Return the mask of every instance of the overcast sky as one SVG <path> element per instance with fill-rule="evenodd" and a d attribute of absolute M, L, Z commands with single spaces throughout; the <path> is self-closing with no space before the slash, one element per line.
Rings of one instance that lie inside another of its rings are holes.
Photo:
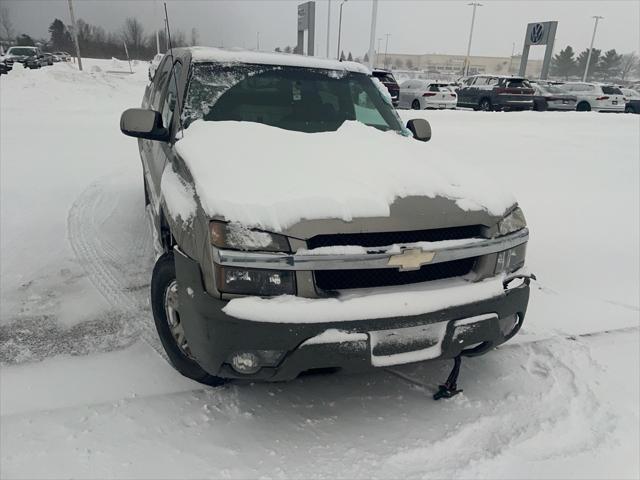
<path fill-rule="evenodd" d="M 640 0 L 553 0 L 482 0 L 483 7 L 478 6 L 471 55 L 509 56 L 515 43 L 516 52 L 521 51 L 526 23 L 536 21 L 559 20 L 555 51 L 570 43 L 578 51 L 588 47 L 593 29 L 593 14 L 606 17 L 599 23 L 595 46 L 604 50 L 614 48 L 619 52 L 640 51 Z M 172 29 L 182 29 L 188 36 L 193 26 L 199 31 L 200 45 L 256 47 L 258 31 L 261 50 L 272 50 L 277 46 L 294 45 L 296 41 L 297 5 L 301 1 L 287 0 L 166 0 Z M 465 54 L 467 46 L 472 9 L 466 0 L 379 0 L 377 38 L 381 38 L 381 52 L 385 49 L 386 34 L 390 33 L 388 49 L 390 53 L 432 53 Z M 163 2 L 151 0 L 74 0 L 75 16 L 114 32 L 120 30 L 127 16 L 138 17 L 149 32 L 162 24 L 159 17 Z M 0 0 L 3 6 L 7 6 L 16 32 L 25 32 L 38 37 L 48 37 L 47 27 L 55 17 L 69 23 L 68 0 Z M 348 0 L 343 7 L 342 47 L 360 57 L 368 48 L 371 17 L 371 0 Z M 326 54 L 327 0 L 317 0 L 316 5 L 316 51 L 322 55 Z M 340 0 L 331 0 L 331 55 L 335 55 Z M 544 48 L 532 48 L 531 58 L 541 58 Z"/>

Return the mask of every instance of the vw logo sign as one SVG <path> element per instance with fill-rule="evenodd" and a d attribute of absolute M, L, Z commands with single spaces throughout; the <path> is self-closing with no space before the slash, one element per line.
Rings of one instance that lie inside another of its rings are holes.
<path fill-rule="evenodd" d="M 544 25 L 541 23 L 537 23 L 532 27 L 530 35 L 530 40 L 532 44 L 536 44 L 540 42 L 542 39 L 544 31 Z"/>

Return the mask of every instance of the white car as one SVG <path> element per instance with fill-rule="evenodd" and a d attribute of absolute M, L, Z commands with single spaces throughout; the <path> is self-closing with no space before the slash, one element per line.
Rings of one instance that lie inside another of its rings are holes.
<path fill-rule="evenodd" d="M 416 110 L 431 108 L 434 109 L 452 109 L 456 108 L 457 102 L 457 95 L 449 84 L 443 82 L 415 79 L 404 81 L 400 86 L 399 101 L 399 108 L 410 108 Z"/>
<path fill-rule="evenodd" d="M 611 85 L 606 85 L 595 83 L 573 82 L 562 84 L 562 88 L 567 92 L 577 97 L 576 111 L 586 111 L 625 112 L 625 101 L 623 93 L 618 87 Z"/>

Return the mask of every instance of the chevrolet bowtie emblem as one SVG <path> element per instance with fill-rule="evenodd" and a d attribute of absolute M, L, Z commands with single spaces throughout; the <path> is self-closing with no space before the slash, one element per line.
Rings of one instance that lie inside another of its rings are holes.
<path fill-rule="evenodd" d="M 431 262 L 435 256 L 435 252 L 424 251 L 420 249 L 406 249 L 400 254 L 394 255 L 389 258 L 388 266 L 398 266 L 400 271 L 404 271 L 417 270 L 423 265 Z"/>

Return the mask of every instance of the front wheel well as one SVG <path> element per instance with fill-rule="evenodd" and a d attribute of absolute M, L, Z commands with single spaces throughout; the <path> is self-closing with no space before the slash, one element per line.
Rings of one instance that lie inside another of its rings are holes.
<path fill-rule="evenodd" d="M 171 252 L 173 248 L 177 243 L 171 231 L 171 229 L 164 211 L 165 210 L 161 209 L 160 214 L 160 239 L 161 245 L 165 252 Z"/>

